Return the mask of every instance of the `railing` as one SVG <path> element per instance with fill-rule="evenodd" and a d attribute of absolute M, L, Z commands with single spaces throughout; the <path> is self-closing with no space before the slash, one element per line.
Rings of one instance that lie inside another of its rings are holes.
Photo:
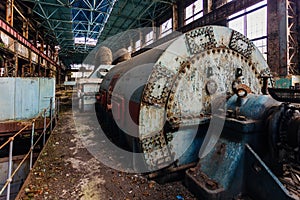
<path fill-rule="evenodd" d="M 50 135 L 53 129 L 53 121 L 54 119 L 56 123 L 57 122 L 59 110 L 59 102 L 57 99 L 55 104 L 54 113 L 53 110 L 53 97 L 50 97 L 50 103 L 49 107 L 40 112 L 37 117 L 33 119 L 31 125 L 32 129 L 31 134 L 31 144 L 29 152 L 27 153 L 20 163 L 12 173 L 13 163 L 13 143 L 14 139 L 30 126 L 29 124 L 24 127 L 11 137 L 3 144 L 0 146 L 0 150 L 9 144 L 9 150 L 8 171 L 8 178 L 4 185 L 0 191 L 0 196 L 7 189 L 7 193 L 6 200 L 10 200 L 10 195 L 11 183 L 13 179 L 13 178 L 24 163 L 27 159 L 29 156 L 29 166 L 31 171 L 33 164 L 33 151 L 35 147 L 40 141 L 42 138 L 43 145 L 44 147 L 46 140 L 46 132 L 49 127 Z M 35 122 L 39 117 L 43 117 L 44 119 L 44 123 L 43 130 L 38 138 L 34 143 L 35 127 Z M 46 114 L 49 109 L 50 121 L 47 125 L 47 118 Z"/>

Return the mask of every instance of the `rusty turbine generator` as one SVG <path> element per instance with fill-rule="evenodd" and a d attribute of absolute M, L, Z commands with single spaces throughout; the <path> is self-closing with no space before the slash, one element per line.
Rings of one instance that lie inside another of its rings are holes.
<path fill-rule="evenodd" d="M 269 68 L 265 60 L 257 48 L 243 35 L 226 27 L 216 26 L 205 26 L 184 34 L 156 48 L 147 51 L 125 62 L 119 63 L 107 73 L 102 82 L 97 99 L 97 112 L 103 129 L 115 143 L 131 151 L 140 153 L 143 163 L 134 163 L 141 171 L 162 172 L 172 172 L 189 168 L 186 172 L 186 185 L 200 197 L 204 199 L 230 199 L 235 198 L 244 193 L 255 199 L 292 199 L 299 195 L 300 129 L 300 120 L 299 107 L 293 103 L 293 99 L 297 100 L 297 95 L 289 99 L 290 103 L 277 101 L 268 94 L 268 88 L 273 84 Z M 290 174 L 293 185 L 283 175 Z M 287 168 L 293 172 L 287 173 Z"/>

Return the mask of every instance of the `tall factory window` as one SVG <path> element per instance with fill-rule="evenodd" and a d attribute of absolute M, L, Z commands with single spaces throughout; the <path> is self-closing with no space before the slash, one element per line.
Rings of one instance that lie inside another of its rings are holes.
<path fill-rule="evenodd" d="M 233 29 L 241 33 L 246 36 L 256 45 L 263 55 L 264 55 L 265 59 L 267 58 L 267 0 L 258 3 L 252 6 L 229 17 L 228 22 L 228 26 Z"/>
<path fill-rule="evenodd" d="M 147 34 L 146 35 L 145 39 L 146 45 L 148 45 L 152 43 L 153 43 L 153 36 L 154 32 L 152 31 Z"/>
<path fill-rule="evenodd" d="M 130 46 L 127 48 L 129 50 L 127 51 L 131 53 L 132 51 L 132 46 Z"/>
<path fill-rule="evenodd" d="M 186 25 L 198 19 L 203 16 L 203 0 L 198 0 L 196 1 L 187 7 L 185 9 L 185 25 Z"/>
<path fill-rule="evenodd" d="M 137 40 L 139 41 L 136 41 L 135 46 L 135 50 L 137 51 L 141 49 L 141 40 Z"/>
<path fill-rule="evenodd" d="M 172 18 L 170 18 L 161 25 L 161 37 L 163 37 L 171 33 L 172 31 Z"/>

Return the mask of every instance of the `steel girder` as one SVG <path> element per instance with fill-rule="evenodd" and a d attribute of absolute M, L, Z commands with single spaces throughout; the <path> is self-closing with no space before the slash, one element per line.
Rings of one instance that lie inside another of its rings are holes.
<path fill-rule="evenodd" d="M 21 1 L 32 3 L 33 5 L 33 12 L 44 20 L 40 24 L 49 31 L 45 34 L 47 36 L 56 38 L 56 42 L 62 49 L 60 53 L 67 53 L 69 50 L 74 51 L 74 50 L 79 52 L 86 53 L 86 51 L 91 49 L 85 44 L 79 45 L 75 45 L 74 38 L 78 37 L 82 37 L 90 39 L 98 39 L 108 18 L 111 11 L 116 0 L 23 0 Z M 68 40 L 67 44 L 64 43 Z M 70 44 L 72 40 L 72 46 Z"/>
<path fill-rule="evenodd" d="M 153 0 L 149 1 L 141 0 L 19 0 L 30 4 L 33 11 L 41 20 L 39 20 L 41 26 L 47 30 L 44 36 L 52 38 L 61 47 L 59 54 L 65 57 L 69 55 L 74 58 L 76 53 L 87 54 L 94 48 L 86 44 L 75 44 L 74 38 L 87 38 L 102 41 L 108 38 L 108 37 L 127 30 L 146 26 L 151 27 L 154 20 L 159 18 L 171 9 L 172 4 L 175 3 L 175 0 Z"/>

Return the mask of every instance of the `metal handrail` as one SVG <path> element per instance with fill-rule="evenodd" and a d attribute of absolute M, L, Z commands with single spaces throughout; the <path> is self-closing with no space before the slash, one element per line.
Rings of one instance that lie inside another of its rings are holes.
<path fill-rule="evenodd" d="M 9 143 L 13 140 L 14 140 L 14 138 L 20 134 L 26 129 L 30 126 L 28 125 L 27 125 L 24 127 L 12 137 L 9 138 L 4 144 L 0 146 L 0 150 L 3 148 Z"/>
<path fill-rule="evenodd" d="M 50 100 L 50 105 L 37 115 L 32 121 L 31 143 L 31 146 L 29 151 L 28 152 L 14 171 L 15 172 L 12 172 L 12 168 L 13 164 L 12 160 L 13 142 L 15 138 L 30 126 L 28 124 L 25 126 L 19 131 L 14 135 L 8 139 L 5 143 L 0 146 L 0 150 L 7 145 L 10 144 L 9 153 L 9 163 L 8 174 L 8 178 L 4 185 L 0 191 L 0 196 L 7 188 L 7 195 L 6 200 L 10 200 L 10 185 L 13 179 L 13 178 L 24 163 L 29 156 L 30 156 L 30 170 L 32 169 L 33 161 L 33 151 L 35 147 L 41 139 L 43 136 L 43 147 L 45 144 L 46 130 L 50 127 L 50 135 L 53 129 L 53 122 L 52 124 L 53 118 L 53 97 L 51 97 Z M 43 131 L 38 138 L 34 144 L 33 140 L 34 142 L 35 128 L 35 120 L 42 116 L 42 113 L 44 116 L 44 126 Z M 54 117 L 57 122 L 58 109 L 59 107 L 59 102 L 60 101 L 56 100 L 55 109 L 55 113 Z M 50 114 L 50 121 L 47 125 L 46 118 L 46 113 L 49 108 Z"/>

